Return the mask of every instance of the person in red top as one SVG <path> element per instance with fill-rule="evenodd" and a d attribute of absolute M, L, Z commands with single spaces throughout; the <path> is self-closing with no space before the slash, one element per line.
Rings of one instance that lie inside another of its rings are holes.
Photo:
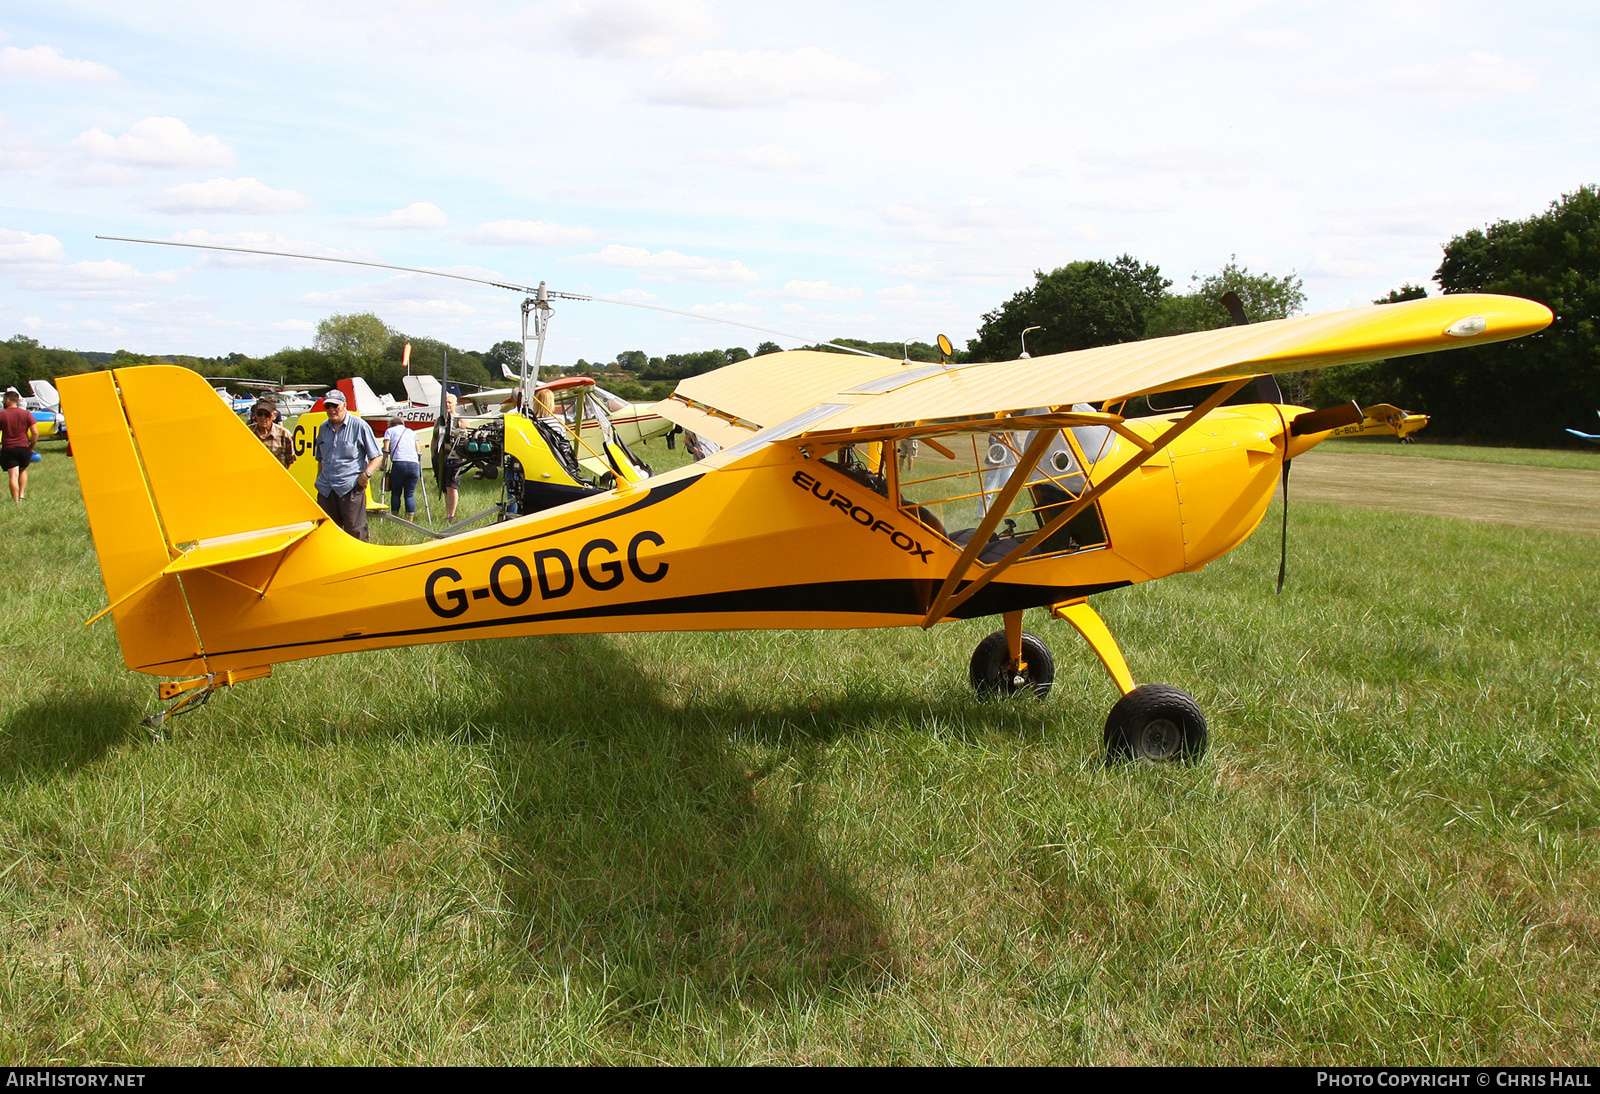
<path fill-rule="evenodd" d="M 15 503 L 25 497 L 28 468 L 38 436 L 38 429 L 32 414 L 21 406 L 19 392 L 9 388 L 4 394 L 4 409 L 0 411 L 0 464 L 8 473 L 11 495 Z"/>

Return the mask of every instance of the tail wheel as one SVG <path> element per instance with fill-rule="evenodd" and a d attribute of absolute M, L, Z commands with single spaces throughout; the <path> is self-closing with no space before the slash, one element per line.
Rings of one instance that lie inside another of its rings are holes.
<path fill-rule="evenodd" d="M 1005 631 L 998 631 L 984 638 L 974 650 L 969 666 L 969 680 L 980 697 L 1014 694 L 1019 691 L 1030 690 L 1035 697 L 1042 699 L 1050 692 L 1054 673 L 1053 659 L 1046 644 L 1034 634 L 1024 631 L 1022 635 L 1022 662 L 1019 666 L 1010 662 Z"/>
<path fill-rule="evenodd" d="M 1141 685 L 1122 697 L 1108 715 L 1104 733 L 1108 762 L 1197 763 L 1207 748 L 1207 725 L 1201 709 L 1191 696 L 1180 689 L 1165 685 Z"/>

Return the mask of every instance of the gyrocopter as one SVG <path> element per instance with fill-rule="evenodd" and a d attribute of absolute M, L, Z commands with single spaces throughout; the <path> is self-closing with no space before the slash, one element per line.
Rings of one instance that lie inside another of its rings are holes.
<path fill-rule="evenodd" d="M 499 523 L 409 547 L 362 543 L 340 531 L 195 373 L 171 366 L 132 367 L 62 378 L 88 518 L 124 658 L 130 670 L 177 679 L 159 687 L 173 714 L 284 662 L 351 651 L 446 641 L 560 633 L 933 626 L 943 621 L 999 615 L 1003 626 L 976 646 L 968 679 L 981 693 L 1048 692 L 1054 671 L 1049 649 L 1021 627 L 1025 608 L 1046 607 L 1086 639 L 1120 693 L 1103 730 L 1110 759 L 1196 761 L 1208 743 L 1200 707 L 1176 686 L 1138 684 L 1089 596 L 1203 567 L 1240 544 L 1258 525 L 1291 461 L 1337 431 L 1400 434 L 1422 422 L 1391 407 L 1310 409 L 1283 403 L 1274 374 L 1500 341 L 1536 332 L 1552 320 L 1547 307 L 1519 298 L 1463 293 L 1031 358 L 981 363 L 936 364 L 816 351 L 769 353 L 682 381 L 655 412 L 722 447 L 708 458 L 668 472 L 633 475 L 619 452 L 606 481 L 557 482 L 554 470 L 522 460 L 522 484 Z M 520 414 L 508 416 L 501 449 L 512 452 L 512 429 L 538 434 L 536 361 L 523 367 Z M 1139 418 L 1123 414 L 1137 397 L 1185 391 L 1193 404 Z M 556 293 L 491 281 L 527 293 L 540 347 Z"/>

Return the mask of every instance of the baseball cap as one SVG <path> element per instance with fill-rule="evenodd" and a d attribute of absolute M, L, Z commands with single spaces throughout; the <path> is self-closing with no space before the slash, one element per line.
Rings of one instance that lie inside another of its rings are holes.
<path fill-rule="evenodd" d="M 347 400 L 345 394 L 340 390 L 336 388 L 328 391 L 324 397 L 324 401 L 326 405 L 341 405 L 345 404 Z"/>

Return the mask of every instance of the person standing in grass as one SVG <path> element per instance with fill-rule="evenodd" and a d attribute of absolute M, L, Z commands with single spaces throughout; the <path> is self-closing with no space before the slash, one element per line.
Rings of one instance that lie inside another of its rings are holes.
<path fill-rule="evenodd" d="M 441 449 L 436 458 L 441 459 L 439 483 L 445 502 L 447 524 L 455 524 L 459 499 L 459 486 L 464 462 L 448 455 Z M 452 435 L 462 424 L 456 414 L 458 402 L 455 393 L 447 393 L 445 397 L 446 409 L 445 418 L 438 422 L 435 436 L 440 444 L 447 432 Z"/>
<path fill-rule="evenodd" d="M 328 421 L 317 432 L 314 451 L 319 467 L 315 482 L 319 505 L 338 526 L 357 539 L 368 542 L 366 507 L 368 482 L 383 460 L 382 451 L 370 426 L 347 410 L 345 393 L 334 388 L 323 398 Z"/>
<path fill-rule="evenodd" d="M 287 469 L 294 461 L 293 442 L 290 433 L 282 426 L 276 423 L 277 414 L 275 405 L 265 400 L 256 403 L 252 409 L 252 428 L 254 433 L 279 462 Z"/>
<path fill-rule="evenodd" d="M 390 513 L 398 516 L 403 497 L 406 520 L 415 520 L 415 490 L 421 478 L 420 458 L 414 432 L 402 422 L 395 421 L 386 430 L 383 443 L 391 464 L 389 473 Z"/>
<path fill-rule="evenodd" d="M 8 389 L 4 396 L 4 409 L 0 411 L 0 466 L 7 471 L 12 499 L 17 503 L 25 497 L 28 471 L 38 437 L 37 425 L 31 413 L 21 406 L 21 395 L 14 389 Z"/>

